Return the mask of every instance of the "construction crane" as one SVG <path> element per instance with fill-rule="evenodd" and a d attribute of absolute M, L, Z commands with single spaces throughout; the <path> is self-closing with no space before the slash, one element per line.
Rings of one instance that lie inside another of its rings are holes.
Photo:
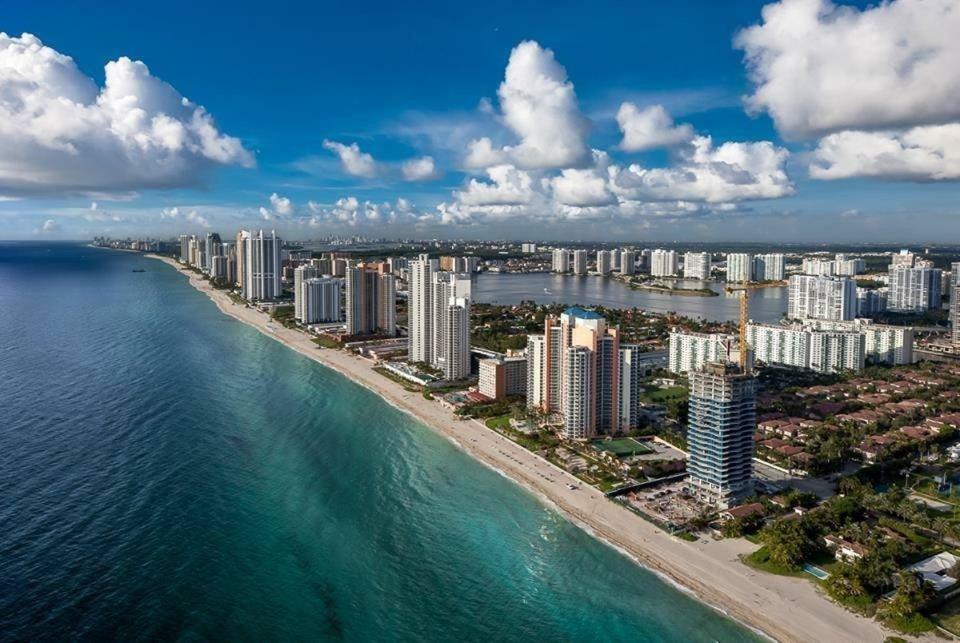
<path fill-rule="evenodd" d="M 742 373 L 748 373 L 750 369 L 748 357 L 748 335 L 747 331 L 749 312 L 749 292 L 755 288 L 748 284 L 736 287 L 727 286 L 724 290 L 728 293 L 738 292 L 740 297 L 739 306 L 739 365 Z"/>

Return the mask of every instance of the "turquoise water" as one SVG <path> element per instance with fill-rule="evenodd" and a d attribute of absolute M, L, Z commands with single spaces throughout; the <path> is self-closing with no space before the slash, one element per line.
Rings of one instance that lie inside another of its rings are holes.
<path fill-rule="evenodd" d="M 66 245 L 0 244 L 0 534 L 0 640 L 311 640 L 738 641 L 754 638 L 749 632 L 656 578 L 541 505 L 536 499 L 364 389 L 224 315 L 171 268 L 137 255 Z"/>

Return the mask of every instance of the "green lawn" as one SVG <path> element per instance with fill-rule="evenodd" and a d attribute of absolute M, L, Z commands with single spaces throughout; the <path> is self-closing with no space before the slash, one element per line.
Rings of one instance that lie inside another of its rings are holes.
<path fill-rule="evenodd" d="M 751 554 L 742 558 L 743 562 L 752 568 L 769 573 L 778 575 L 813 578 L 801 570 L 796 570 L 780 566 L 771 561 L 766 547 L 764 546 Z"/>
<path fill-rule="evenodd" d="M 497 430 L 506 429 L 510 429 L 510 420 L 512 416 L 509 414 L 490 418 L 486 420 L 486 426 L 491 429 Z"/>
<path fill-rule="evenodd" d="M 672 399 L 682 399 L 686 397 L 688 392 L 685 387 L 676 386 L 663 389 L 658 389 L 646 392 L 641 395 L 643 399 L 651 403 L 662 403 Z"/>

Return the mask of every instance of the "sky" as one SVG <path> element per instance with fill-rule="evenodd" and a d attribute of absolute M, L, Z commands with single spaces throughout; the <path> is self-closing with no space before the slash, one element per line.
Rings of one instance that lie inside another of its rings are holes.
<path fill-rule="evenodd" d="M 291 240 L 343 235 L 396 238 L 825 242 L 960 242 L 960 5 L 954 0 L 894 0 L 880 4 L 830 2 L 826 0 L 625 2 L 348 3 L 236 2 L 225 12 L 221 3 L 172 0 L 160 4 L 5 0 L 0 16 L 0 239 L 83 239 L 98 235 L 166 237 L 209 230 L 230 234 L 242 227 L 274 228 Z"/>

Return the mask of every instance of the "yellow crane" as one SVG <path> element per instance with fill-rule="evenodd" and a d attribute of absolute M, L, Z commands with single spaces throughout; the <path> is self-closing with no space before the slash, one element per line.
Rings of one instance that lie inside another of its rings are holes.
<path fill-rule="evenodd" d="M 749 292 L 757 287 L 751 284 L 745 284 L 735 287 L 726 286 L 725 291 L 728 293 L 738 292 L 740 297 L 739 306 L 739 365 L 742 373 L 746 373 L 749 371 L 748 348 L 748 335 L 747 331 L 749 311 Z"/>

